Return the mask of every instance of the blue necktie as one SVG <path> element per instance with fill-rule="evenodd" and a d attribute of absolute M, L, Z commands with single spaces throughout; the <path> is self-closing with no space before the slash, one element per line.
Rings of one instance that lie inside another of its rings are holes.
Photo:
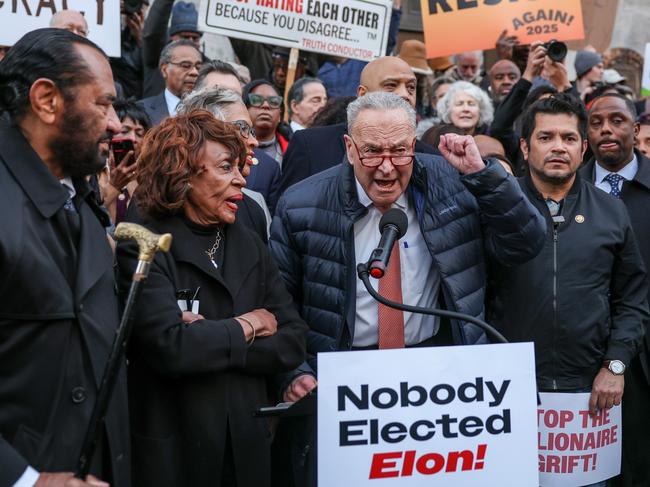
<path fill-rule="evenodd" d="M 619 184 L 624 178 L 618 174 L 614 173 L 610 173 L 602 180 L 608 182 L 611 188 L 610 193 L 613 196 L 620 199 L 621 197 L 621 191 L 619 188 Z"/>

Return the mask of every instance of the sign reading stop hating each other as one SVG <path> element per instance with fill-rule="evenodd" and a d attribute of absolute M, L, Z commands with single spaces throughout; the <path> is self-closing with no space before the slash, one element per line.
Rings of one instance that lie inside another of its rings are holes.
<path fill-rule="evenodd" d="M 506 29 L 509 35 L 516 35 L 521 44 L 529 44 L 534 41 L 565 40 L 584 39 L 584 33 L 581 0 L 420 0 L 421 4 L 424 32 L 428 58 L 450 55 L 475 50 L 493 49 L 500 34 Z"/>
<path fill-rule="evenodd" d="M 318 485 L 328 486 L 341 485 L 480 487 L 491 485 L 519 487 L 538 487 L 535 373 L 532 343 L 502 345 L 488 345 L 323 353 L 318 355 Z"/>
<path fill-rule="evenodd" d="M 621 406 L 616 406 L 609 410 L 601 410 L 594 416 L 590 415 L 588 409 L 589 393 L 540 393 L 541 404 L 538 408 L 538 436 L 540 484 L 543 487 L 573 487 L 592 484 L 620 474 L 621 450 Z"/>
<path fill-rule="evenodd" d="M 388 33 L 392 9 L 392 0 L 202 0 L 200 9 L 199 24 L 202 30 L 236 38 L 331 55 L 351 58 L 368 61 L 384 55 L 388 39 Z"/>

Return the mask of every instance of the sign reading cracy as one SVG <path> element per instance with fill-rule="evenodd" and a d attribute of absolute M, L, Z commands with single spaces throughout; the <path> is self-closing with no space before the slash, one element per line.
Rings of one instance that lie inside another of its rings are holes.
<path fill-rule="evenodd" d="M 534 41 L 567 40 L 584 39 L 584 30 L 581 4 L 581 0 L 421 0 L 421 5 L 425 40 L 428 58 L 443 56 L 474 50 L 493 49 L 502 31 L 507 30 L 507 35 L 516 35 L 521 44 L 529 44 Z"/>
<path fill-rule="evenodd" d="M 609 410 L 600 410 L 595 416 L 591 416 L 588 411 L 589 393 L 540 393 L 541 404 L 538 408 L 538 420 L 539 434 L 538 438 L 540 485 L 544 487 L 572 487 L 588 485 L 608 479 L 620 473 L 621 457 L 621 406 L 616 406 Z"/>
<path fill-rule="evenodd" d="M 347 485 L 481 487 L 492 485 L 519 487 L 538 487 L 535 365 L 532 343 L 507 344 L 325 353 L 318 354 L 318 485 Z"/>
<path fill-rule="evenodd" d="M 199 25 L 202 30 L 240 39 L 248 40 L 331 55 L 369 61 L 385 54 L 393 0 L 202 0 L 199 17 Z"/>
<path fill-rule="evenodd" d="M 53 15 L 58 11 L 68 9 L 82 12 L 88 24 L 89 30 L 88 38 L 94 42 L 104 50 L 107 55 L 117 57 L 121 56 L 120 35 L 120 4 L 118 0 L 0 0 L 0 45 L 13 45 L 25 34 L 36 29 L 47 27 Z"/>

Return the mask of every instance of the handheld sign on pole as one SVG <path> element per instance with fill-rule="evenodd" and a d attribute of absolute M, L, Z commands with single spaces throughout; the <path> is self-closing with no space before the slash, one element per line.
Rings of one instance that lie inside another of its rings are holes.
<path fill-rule="evenodd" d="M 618 475 L 621 467 L 621 406 L 600 410 L 594 417 L 589 414 L 589 393 L 540 393 L 541 403 L 538 409 L 540 487 L 576 487 L 596 483 Z"/>
<path fill-rule="evenodd" d="M 198 26 L 201 30 L 236 38 L 331 55 L 369 61 L 385 54 L 393 0 L 241 0 L 201 0 Z"/>
<path fill-rule="evenodd" d="M 102 48 L 108 56 L 117 57 L 121 56 L 120 31 L 120 0 L 20 0 L 4 1 L 0 0 L 0 45 L 10 46 L 16 43 L 22 36 L 31 31 L 41 28 L 49 27 L 49 22 L 54 14 L 64 9 L 75 10 L 82 12 L 89 28 L 88 38 Z"/>
<path fill-rule="evenodd" d="M 422 17 L 428 58 L 444 56 L 475 50 L 493 49 L 500 34 L 506 29 L 508 35 L 516 35 L 521 44 L 529 44 L 534 41 L 567 40 L 584 39 L 584 33 L 581 0 L 543 0 L 514 2 L 510 0 L 474 1 L 434 0 L 421 0 Z"/>
<path fill-rule="evenodd" d="M 295 48 L 291 48 L 288 63 L 288 69 L 287 73 L 286 78 L 285 88 L 283 96 L 284 100 L 284 121 L 287 122 L 289 118 L 289 107 L 288 94 L 290 89 L 293 84 L 295 79 L 295 75 L 297 67 L 299 54 L 299 49 Z"/>
<path fill-rule="evenodd" d="M 538 487 L 537 410 L 533 343 L 508 344 L 322 353 L 318 354 L 318 485 L 484 487 L 488 485 L 519 487 Z"/>

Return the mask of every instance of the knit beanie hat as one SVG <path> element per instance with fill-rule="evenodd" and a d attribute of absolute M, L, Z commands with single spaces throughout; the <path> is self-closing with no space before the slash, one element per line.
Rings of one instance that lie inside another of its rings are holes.
<path fill-rule="evenodd" d="M 578 51 L 576 56 L 574 65 L 578 79 L 584 75 L 596 65 L 602 62 L 602 57 L 597 53 L 590 51 Z"/>
<path fill-rule="evenodd" d="M 179 1 L 173 7 L 171 17 L 171 24 L 169 30 L 169 36 L 172 36 L 180 32 L 195 32 L 200 33 L 197 26 L 198 24 L 198 13 L 194 4 L 187 2 Z"/>

